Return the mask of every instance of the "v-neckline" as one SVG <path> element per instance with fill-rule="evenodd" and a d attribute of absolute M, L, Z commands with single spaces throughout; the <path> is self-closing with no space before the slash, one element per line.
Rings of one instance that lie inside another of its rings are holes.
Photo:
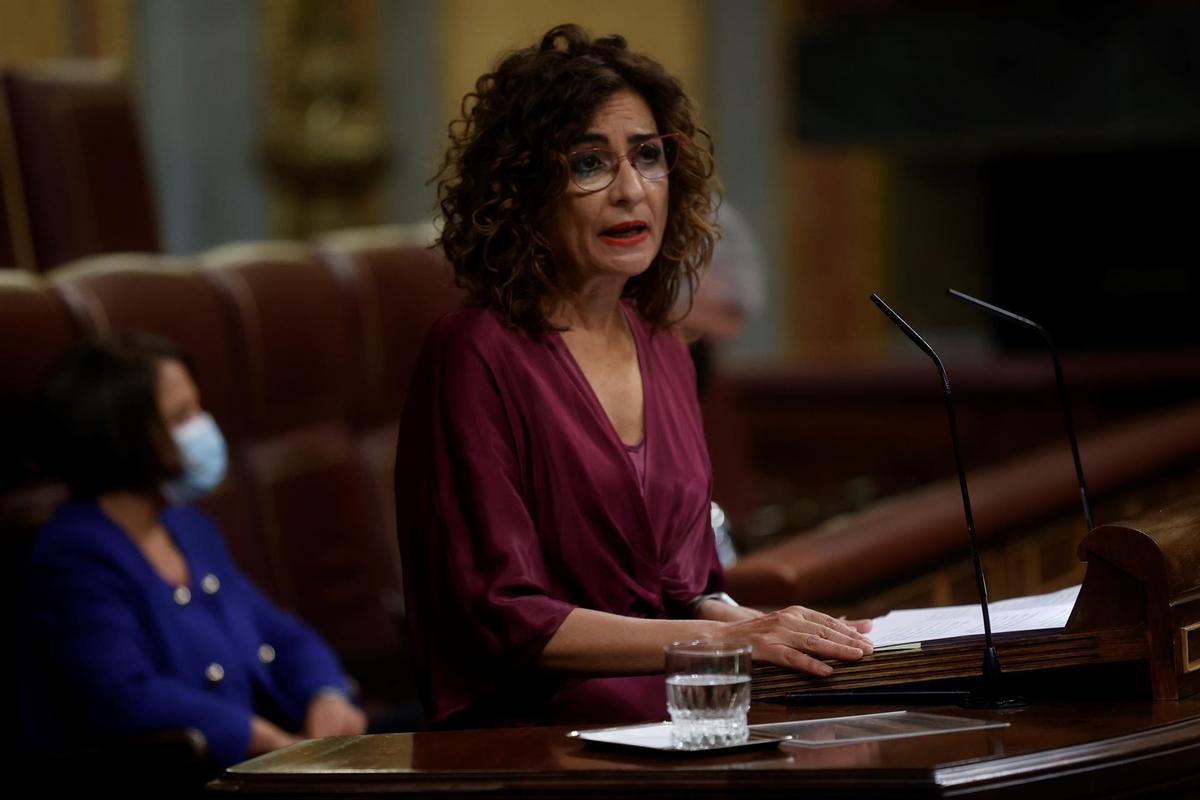
<path fill-rule="evenodd" d="M 195 583 L 195 577 L 193 561 L 178 537 L 164 519 L 161 512 L 157 515 L 158 521 L 163 527 L 171 541 L 179 551 L 187 570 L 187 581 L 179 584 L 173 583 L 158 570 L 145 552 L 125 529 L 100 508 L 98 503 L 95 508 L 108 525 L 127 545 L 126 551 L 135 562 L 155 577 L 158 583 L 173 593 L 181 588 L 191 589 Z"/>
<path fill-rule="evenodd" d="M 560 334 L 555 330 L 551 348 L 552 352 L 561 351 L 560 359 L 568 380 L 575 382 L 585 404 L 590 405 L 597 425 L 608 434 L 610 456 L 620 462 L 632 490 L 632 508 L 636 517 L 641 524 L 625 534 L 639 563 L 644 562 L 649 572 L 647 576 L 655 575 L 660 545 L 653 533 L 654 527 L 651 517 L 649 500 L 650 482 L 640 478 L 631 456 L 586 376 Z M 650 473 L 654 444 L 653 423 L 657 419 L 652 410 L 654 396 L 647 377 L 647 352 L 636 320 L 630 319 L 630 313 L 622 302 L 621 308 L 624 319 L 633 339 L 638 361 L 639 376 L 642 382 L 643 430 L 641 445 L 644 450 L 647 477 Z M 648 543 L 654 555 L 653 559 L 644 558 L 640 547 Z M 635 545 L 634 540 L 640 540 L 643 545 Z"/>
<path fill-rule="evenodd" d="M 629 319 L 629 314 L 623 302 L 619 304 L 622 315 L 634 345 L 642 391 L 642 405 L 643 427 L 641 440 L 631 445 L 624 442 L 616 428 L 615 424 L 600 401 L 595 390 L 564 339 L 558 331 L 554 332 L 555 339 L 562 349 L 572 372 L 593 409 L 593 413 L 601 419 L 611 438 L 615 441 L 624 460 L 628 461 L 627 448 L 638 447 L 647 448 L 647 458 L 651 426 L 650 401 L 644 354 L 638 332 L 633 321 Z"/>

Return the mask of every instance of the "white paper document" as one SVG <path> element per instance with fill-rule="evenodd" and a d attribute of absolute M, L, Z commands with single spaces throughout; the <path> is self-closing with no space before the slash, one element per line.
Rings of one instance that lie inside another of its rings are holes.
<path fill-rule="evenodd" d="M 946 607 L 898 610 L 873 620 L 872 630 L 867 634 L 877 649 L 909 643 L 930 641 L 983 634 L 982 612 L 978 604 Z M 1065 626 L 1081 586 L 1076 585 L 1059 591 L 1041 595 L 1022 597 L 991 603 L 989 608 L 993 634 L 1025 631 L 1059 629 Z"/>

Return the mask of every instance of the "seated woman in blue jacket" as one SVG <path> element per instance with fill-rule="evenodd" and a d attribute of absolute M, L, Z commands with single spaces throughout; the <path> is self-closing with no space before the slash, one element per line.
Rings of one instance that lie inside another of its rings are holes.
<path fill-rule="evenodd" d="M 212 417 L 203 411 L 196 385 L 182 356 L 169 342 L 142 333 L 77 346 L 56 365 L 42 392 L 47 467 L 68 484 L 72 497 L 55 515 L 35 543 L 28 581 L 41 660 L 49 669 L 58 697 L 58 713 L 27 714 L 37 739 L 96 734 L 131 734 L 167 728 L 196 728 L 206 736 L 209 757 L 221 766 L 309 737 L 364 733 L 366 717 L 348 698 L 346 679 L 330 648 L 302 622 L 275 607 L 237 570 L 214 523 L 187 503 L 217 487 L 225 473 L 226 445 Z"/>

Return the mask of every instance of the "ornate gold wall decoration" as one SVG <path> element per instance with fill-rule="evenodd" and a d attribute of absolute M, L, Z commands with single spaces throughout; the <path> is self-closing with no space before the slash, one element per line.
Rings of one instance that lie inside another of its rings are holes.
<path fill-rule="evenodd" d="M 375 8 L 373 3 L 338 3 L 319 0 L 266 3 L 265 23 L 271 40 L 271 98 L 261 155 L 276 190 L 274 214 L 276 233 L 291 238 L 301 238 L 314 233 L 380 221 L 378 194 L 387 159 L 387 145 L 374 92 L 374 75 L 367 30 Z"/>

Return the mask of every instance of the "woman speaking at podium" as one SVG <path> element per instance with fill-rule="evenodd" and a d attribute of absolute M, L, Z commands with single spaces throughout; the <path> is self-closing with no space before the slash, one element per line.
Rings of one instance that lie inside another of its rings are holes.
<path fill-rule="evenodd" d="M 549 30 L 539 45 L 509 54 L 467 97 L 439 176 L 442 246 L 470 302 L 435 323 L 419 359 L 402 418 L 397 461 L 397 514 L 412 646 L 429 722 L 442 728 L 539 723 L 630 722 L 664 717 L 663 646 L 674 640 L 735 639 L 753 643 L 756 658 L 820 675 L 831 671 L 822 658 L 853 660 L 870 651 L 865 622 L 846 623 L 798 606 L 763 615 L 737 605 L 720 591 L 722 579 L 710 521 L 711 474 L 688 352 L 672 329 L 676 297 L 694 290 L 717 236 L 710 192 L 714 168 L 707 139 L 679 82 L 649 57 L 630 51 L 619 35 L 593 39 L 574 25 Z"/>

